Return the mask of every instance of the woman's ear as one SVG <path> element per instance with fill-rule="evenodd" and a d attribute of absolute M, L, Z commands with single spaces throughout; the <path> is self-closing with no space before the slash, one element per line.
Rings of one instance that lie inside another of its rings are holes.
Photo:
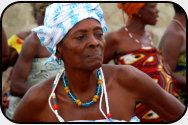
<path fill-rule="evenodd" d="M 61 42 L 57 44 L 56 51 L 55 55 L 58 59 L 61 58 L 61 53 L 62 47 Z"/>

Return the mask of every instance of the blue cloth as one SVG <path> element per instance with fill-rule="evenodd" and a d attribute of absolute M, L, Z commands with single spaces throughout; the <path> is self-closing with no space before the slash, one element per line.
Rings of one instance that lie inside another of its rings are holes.
<path fill-rule="evenodd" d="M 78 120 L 68 121 L 71 122 L 127 122 L 125 120 L 121 120 L 111 119 L 112 120 L 105 119 L 102 119 L 98 120 Z M 135 115 L 134 118 L 133 116 L 129 122 L 140 122 L 140 121 Z"/>
<path fill-rule="evenodd" d="M 62 40 L 72 27 L 81 21 L 88 18 L 92 18 L 97 20 L 100 22 L 102 29 L 103 27 L 103 32 L 104 34 L 107 30 L 104 19 L 103 14 L 103 12 L 98 3 L 54 3 L 47 7 L 46 10 L 44 21 L 44 25 L 36 28 L 32 29 L 32 31 L 35 31 L 40 40 L 42 45 L 46 47 L 52 54 L 52 55 L 46 63 L 53 62 L 55 59 L 57 63 L 58 61 L 55 55 L 56 51 L 56 47 L 58 43 Z"/>

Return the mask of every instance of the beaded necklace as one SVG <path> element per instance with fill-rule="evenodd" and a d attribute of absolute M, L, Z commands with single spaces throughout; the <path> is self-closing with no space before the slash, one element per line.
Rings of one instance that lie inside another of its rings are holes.
<path fill-rule="evenodd" d="M 113 122 L 113 120 L 112 120 L 109 108 L 108 98 L 106 89 L 104 76 L 103 73 L 102 68 L 101 68 L 97 70 L 98 85 L 97 88 L 96 95 L 99 96 L 100 90 L 101 88 L 101 93 L 99 105 L 99 109 L 102 114 L 105 118 L 111 122 Z M 55 90 L 56 88 L 60 78 L 62 75 L 64 71 L 64 69 L 62 70 L 60 70 L 56 76 L 55 80 L 52 87 L 51 93 L 49 97 L 48 101 L 50 108 L 60 122 L 64 122 L 64 119 L 59 115 L 58 110 L 58 106 L 57 104 Z M 94 103 L 92 102 L 95 102 L 95 98 L 97 100 L 95 96 L 93 98 L 90 102 L 83 103 L 79 103 L 82 101 L 77 101 L 77 100 L 79 100 L 74 97 L 75 99 L 72 98 L 72 95 L 71 98 L 75 101 L 76 99 L 78 106 L 83 106 L 84 103 L 84 106 L 88 106 Z M 106 110 L 107 114 L 104 113 L 102 109 L 102 101 L 103 93 L 104 93 L 106 108 Z M 64 90 L 68 92 L 67 93 L 71 92 L 69 90 L 71 89 L 66 89 Z M 53 106 L 52 108 L 51 101 L 51 97 L 53 101 Z M 67 85 L 66 87 L 68 87 Z M 99 86 L 101 87 L 98 87 Z"/>
<path fill-rule="evenodd" d="M 83 102 L 79 100 L 81 99 L 78 99 L 72 94 L 68 85 L 67 79 L 65 75 L 63 77 L 63 83 L 65 92 L 68 93 L 68 94 L 73 101 L 79 106 L 83 106 L 83 107 L 87 106 L 91 106 L 90 105 L 95 103 L 96 101 L 97 103 L 97 99 L 98 100 L 101 88 L 102 80 L 101 74 L 98 68 L 97 70 L 97 79 L 98 79 L 96 92 L 91 101 L 87 102 Z"/>
<path fill-rule="evenodd" d="M 147 47 L 143 45 L 140 41 L 141 40 L 137 40 L 139 39 L 133 37 L 132 32 L 131 34 L 126 26 L 125 28 L 124 28 L 126 32 L 128 32 L 129 37 L 135 41 L 136 43 L 141 44 L 142 49 L 143 48 L 145 48 Z M 148 32 L 146 32 L 146 34 L 151 44 L 152 45 L 153 45 L 152 38 Z"/>

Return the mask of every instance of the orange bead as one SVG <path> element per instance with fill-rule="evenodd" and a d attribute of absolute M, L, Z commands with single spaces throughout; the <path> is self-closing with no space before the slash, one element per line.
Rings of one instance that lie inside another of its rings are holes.
<path fill-rule="evenodd" d="M 98 79 L 98 84 L 102 84 L 102 79 Z"/>
<path fill-rule="evenodd" d="M 95 98 L 92 99 L 94 100 L 92 101 L 97 102 L 97 99 Z"/>
<path fill-rule="evenodd" d="M 77 105 L 80 101 L 80 99 L 77 99 L 76 103 Z"/>
<path fill-rule="evenodd" d="M 98 95 L 94 95 L 94 98 L 98 99 L 100 97 Z"/>
<path fill-rule="evenodd" d="M 80 102 L 77 103 L 78 106 L 81 106 L 82 104 L 81 100 Z"/>
<path fill-rule="evenodd" d="M 69 90 L 65 90 L 66 93 L 69 93 L 71 91 Z"/>

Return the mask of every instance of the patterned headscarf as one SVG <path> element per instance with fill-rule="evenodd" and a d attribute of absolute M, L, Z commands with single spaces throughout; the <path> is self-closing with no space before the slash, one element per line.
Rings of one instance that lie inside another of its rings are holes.
<path fill-rule="evenodd" d="M 117 5 L 119 9 L 122 9 L 128 16 L 128 22 L 133 18 L 131 17 L 135 14 L 138 14 L 141 8 L 142 9 L 144 7 L 145 3 L 118 3 Z"/>
<path fill-rule="evenodd" d="M 35 28 L 31 30 L 37 32 L 37 36 L 38 36 L 40 40 L 42 45 L 46 47 L 52 54 L 52 55 L 48 60 L 46 63 L 46 64 L 55 60 L 57 63 L 58 61 L 58 60 L 55 55 L 56 51 L 56 47 L 59 42 L 63 39 L 68 32 L 74 25 L 83 20 L 89 18 L 93 18 L 99 21 L 102 28 L 103 28 L 103 32 L 104 34 L 107 30 L 104 19 L 103 14 L 103 12 L 98 3 L 54 3 L 47 7 L 46 10 L 44 22 L 44 26 L 40 26 L 36 28 Z"/>

